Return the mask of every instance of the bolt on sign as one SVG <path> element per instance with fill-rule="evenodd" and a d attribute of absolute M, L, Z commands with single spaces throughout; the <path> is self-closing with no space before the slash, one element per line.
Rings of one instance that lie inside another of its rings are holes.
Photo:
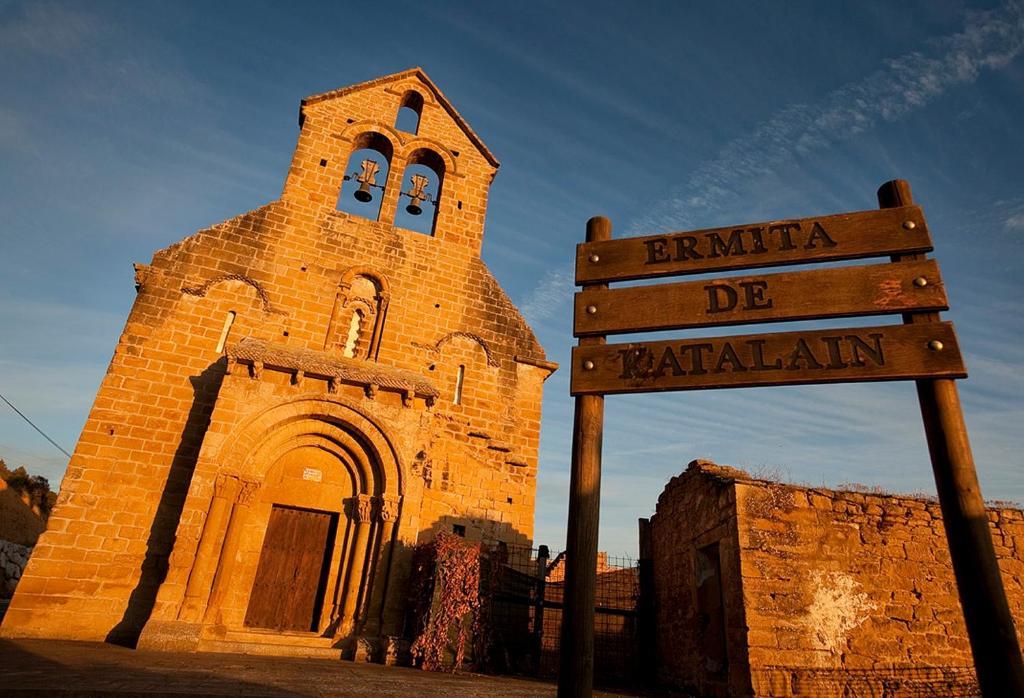
<path fill-rule="evenodd" d="M 913 204 L 908 183 L 897 179 L 879 188 L 880 209 L 849 213 L 613 240 L 609 220 L 599 217 L 588 222 L 586 242 L 577 246 L 574 334 L 580 339 L 572 354 L 571 393 L 576 399 L 566 564 L 566 586 L 559 696 L 589 696 L 592 688 L 594 594 L 604 396 L 609 394 L 872 381 L 915 380 L 957 582 L 981 688 L 984 696 L 1024 695 L 1024 668 L 990 535 L 954 380 L 967 376 L 953 324 L 938 317 L 950 307 L 937 262 L 924 258 L 934 248 L 922 210 Z M 902 314 L 903 324 L 606 344 L 606 335 L 894 314 Z M 888 262 L 771 272 L 648 285 L 608 288 L 611 282 L 836 262 L 889 256 Z"/>

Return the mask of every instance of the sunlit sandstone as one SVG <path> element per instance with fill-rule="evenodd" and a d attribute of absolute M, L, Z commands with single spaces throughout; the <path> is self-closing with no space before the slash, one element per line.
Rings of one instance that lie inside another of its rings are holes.
<path fill-rule="evenodd" d="M 298 141 L 280 199 L 206 229 L 156 253 L 150 265 L 136 265 L 137 297 L 62 484 L 59 503 L 18 588 L 0 632 L 4 635 L 135 642 L 148 647 L 345 654 L 392 661 L 403 651 L 403 605 L 411 546 L 457 525 L 471 538 L 529 544 L 532 538 L 542 384 L 555 367 L 479 257 L 488 192 L 499 163 L 433 83 L 418 68 L 303 100 Z M 344 177 L 360 167 L 349 154 L 367 146 L 390 151 L 379 220 L 369 220 L 335 210 Z M 429 163 L 442 178 L 433 236 L 393 226 L 412 163 Z M 420 106 L 416 134 L 394 127 L 400 104 Z M 288 642 L 268 639 L 267 633 L 290 633 Z"/>

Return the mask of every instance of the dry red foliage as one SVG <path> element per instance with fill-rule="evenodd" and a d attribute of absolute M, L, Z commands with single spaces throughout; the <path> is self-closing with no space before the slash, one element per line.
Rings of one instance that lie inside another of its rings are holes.
<path fill-rule="evenodd" d="M 479 631 L 481 551 L 479 544 L 472 544 L 453 534 L 439 534 L 435 540 L 417 547 L 415 573 L 424 583 L 418 585 L 422 631 L 414 641 L 411 648 L 413 659 L 422 669 L 433 671 L 455 671 L 461 667 L 465 658 L 465 650 L 472 634 Z"/>

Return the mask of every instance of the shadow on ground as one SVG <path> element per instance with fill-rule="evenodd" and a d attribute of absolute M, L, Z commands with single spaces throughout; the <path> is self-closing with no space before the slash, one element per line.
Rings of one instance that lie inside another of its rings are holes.
<path fill-rule="evenodd" d="M 349 696 L 371 698 L 410 698 L 414 696 L 529 698 L 556 695 L 554 683 L 470 674 L 440 674 L 411 669 L 336 660 L 202 653 L 168 653 L 136 650 L 103 643 L 31 640 L 4 641 L 0 641 L 0 656 L 4 656 L 5 671 L 0 673 L 0 694 L 7 696 L 54 696 L 62 698 L 91 698 L 95 696 L 142 696 L 151 697 L 218 696 L 292 697 L 297 696 Z M 628 693 L 595 692 L 595 696 L 636 695 Z"/>

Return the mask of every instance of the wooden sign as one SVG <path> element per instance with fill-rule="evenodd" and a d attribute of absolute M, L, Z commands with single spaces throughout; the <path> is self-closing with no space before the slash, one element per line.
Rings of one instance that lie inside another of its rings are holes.
<path fill-rule="evenodd" d="M 967 375 L 952 324 L 938 319 L 948 303 L 937 264 L 922 257 L 933 248 L 923 213 L 913 202 L 908 182 L 893 179 L 877 190 L 881 210 L 613 240 L 610 220 L 598 216 L 587 221 L 586 242 L 577 246 L 576 281 L 584 289 L 575 296 L 575 335 L 580 338 L 572 353 L 571 392 L 575 398 L 566 544 L 565 584 L 558 698 L 590 697 L 594 659 L 594 616 L 605 394 L 849 382 L 915 380 L 954 573 L 982 694 L 986 696 L 1024 696 L 1024 664 L 992 540 L 955 381 Z M 903 313 L 903 324 L 605 345 L 606 334 L 882 314 Z M 891 263 L 608 289 L 609 282 L 872 257 L 892 256 Z"/>
<path fill-rule="evenodd" d="M 579 336 L 796 320 L 947 310 L 948 304 L 937 263 L 933 260 L 895 264 L 884 264 L 714 279 L 710 280 L 609 289 L 589 289 L 575 295 L 575 335 Z"/>
<path fill-rule="evenodd" d="M 623 344 L 578 346 L 574 348 L 571 381 L 571 394 L 578 395 L 829 383 L 967 377 L 952 323 L 936 323 L 790 332 L 764 335 L 747 335 Z"/>
<path fill-rule="evenodd" d="M 767 222 L 731 227 L 584 243 L 577 246 L 576 283 L 582 284 L 783 265 L 926 252 L 932 250 L 932 242 L 921 210 L 914 205 L 895 208 L 857 212 L 811 218 Z"/>

